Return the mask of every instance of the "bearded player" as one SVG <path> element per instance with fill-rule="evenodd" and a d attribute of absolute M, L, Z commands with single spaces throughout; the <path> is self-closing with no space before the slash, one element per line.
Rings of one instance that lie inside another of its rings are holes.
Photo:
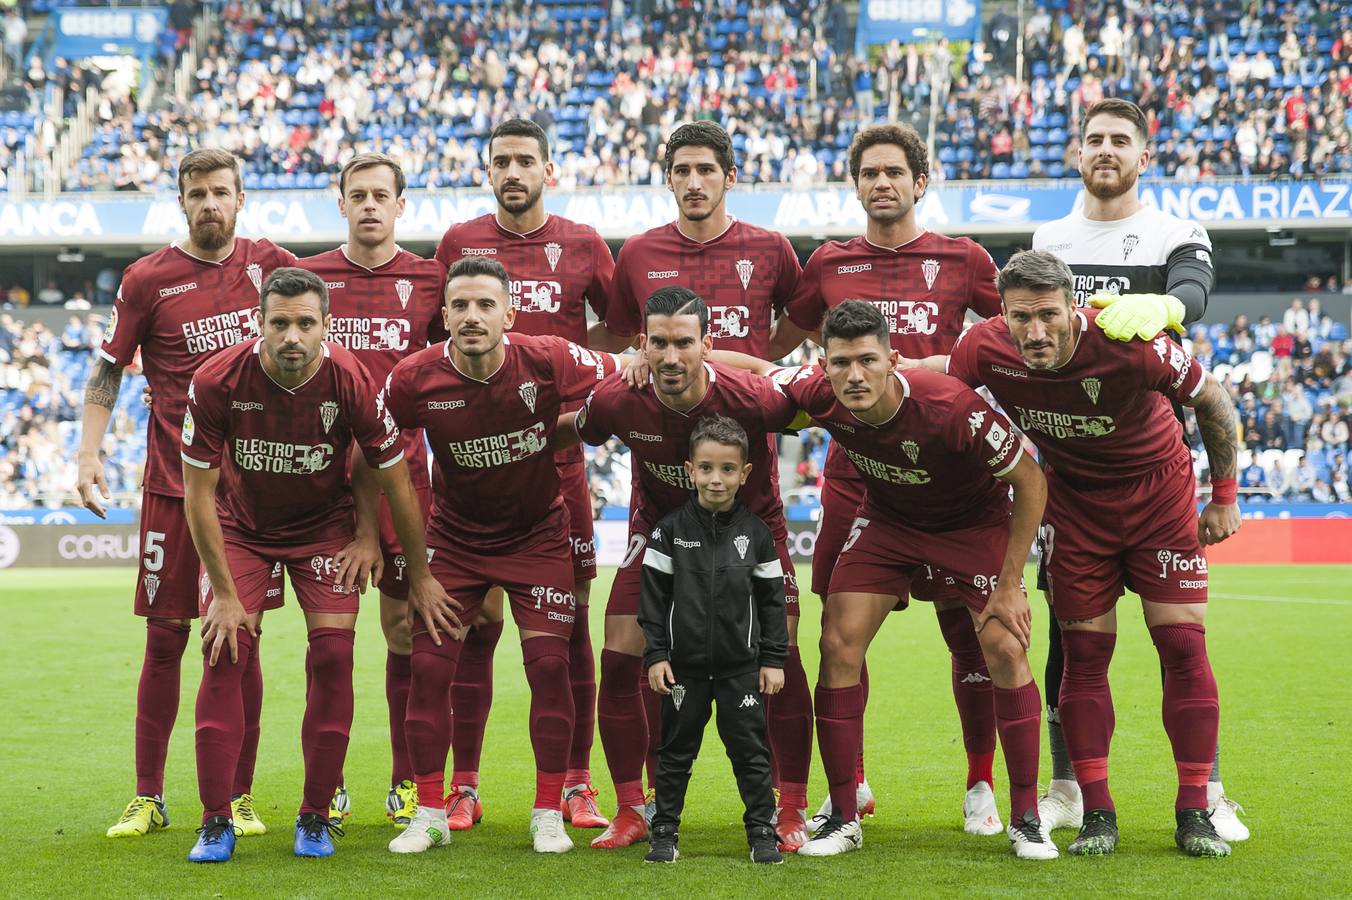
<path fill-rule="evenodd" d="M 437 247 L 436 258 L 448 267 L 464 257 L 487 256 L 500 262 L 511 274 L 513 334 L 552 335 L 601 351 L 623 351 L 631 339 L 614 335 L 606 325 L 614 262 L 609 249 L 594 228 L 546 212 L 542 192 L 555 173 L 546 135 L 538 125 L 526 119 L 510 119 L 496 126 L 488 141 L 488 176 L 497 200 L 496 212 L 450 227 Z M 596 574 L 595 544 L 589 488 L 580 447 L 554 454 L 568 512 L 578 613 L 569 648 L 570 676 L 576 718 L 562 805 L 564 816 L 576 826 L 603 828 L 609 823 L 596 806 L 596 791 L 591 787 L 590 756 L 595 731 L 596 673 L 589 628 L 589 588 Z M 455 718 L 452 745 L 454 759 L 447 825 L 453 830 L 468 829 L 482 817 L 479 764 L 493 690 L 492 660 L 503 626 L 502 591 L 494 589 L 485 601 L 483 613 L 466 637 L 453 691 Z M 588 328 L 586 307 L 590 305 L 600 321 Z"/>
<path fill-rule="evenodd" d="M 1214 281 L 1211 241 L 1202 225 L 1140 203 L 1139 178 L 1150 162 L 1147 117 L 1133 102 L 1115 98 L 1098 102 L 1085 113 L 1079 162 L 1084 191 L 1082 208 L 1037 228 L 1031 248 L 1052 253 L 1070 267 L 1075 276 L 1076 303 L 1104 309 L 1093 322 L 1114 340 L 1150 340 L 1167 327 L 1179 330 L 1203 317 Z M 1048 704 L 1048 736 L 1053 762 L 1052 779 L 1040 802 L 1043 822 L 1050 827 L 1080 828 L 1083 806 L 1064 742 L 1057 705 L 1063 669 L 1059 624 L 1053 615 L 1044 686 Z M 1238 817 L 1240 806 L 1224 794 L 1217 751 L 1208 783 L 1208 804 L 1216 831 L 1230 843 L 1247 839 L 1250 831 Z"/>
<path fill-rule="evenodd" d="M 669 287 L 656 290 L 648 300 L 641 349 L 653 378 L 636 391 L 619 375 L 598 386 L 576 417 L 576 431 L 588 444 L 599 445 L 616 435 L 629 446 L 635 480 L 627 551 L 614 581 L 607 611 L 607 646 L 602 655 L 602 669 L 624 693 L 617 691 L 631 710 L 638 706 L 644 639 L 638 620 L 643 554 L 648 537 L 661 518 L 687 503 L 694 486 L 685 467 L 691 435 L 701 417 L 720 413 L 742 424 L 750 439 L 751 474 L 740 495 L 743 503 L 768 525 L 777 543 L 786 588 L 795 584 L 770 437 L 789 427 L 797 411 L 771 381 L 739 370 L 706 362 L 712 349 L 708 310 L 701 298 L 687 288 Z M 614 744 L 607 756 L 620 808 L 609 829 L 594 841 L 592 846 L 605 849 L 627 846 L 648 836 L 641 779 L 647 744 L 640 733 L 627 742 Z M 776 829 L 781 850 L 794 851 L 806 840 L 807 785 L 781 777 Z M 623 707 L 608 696 L 599 710 L 603 729 L 635 728 Z M 781 748 L 780 773 L 806 771 L 809 761 L 806 750 L 796 759 Z M 796 590 L 789 602 L 797 606 Z"/>
<path fill-rule="evenodd" d="M 379 408 L 375 386 L 352 353 L 324 341 L 330 320 L 326 287 L 317 275 L 299 268 L 277 269 L 263 284 L 259 309 L 262 337 L 222 352 L 197 370 L 190 385 L 181 436 L 186 515 L 204 570 L 201 596 L 204 666 L 196 707 L 198 780 L 204 811 L 199 837 L 188 858 L 194 862 L 224 862 L 232 856 L 235 842 L 229 791 L 244 728 L 242 683 L 274 566 L 286 568 L 307 622 L 306 701 L 301 737 L 305 782 L 295 833 L 294 854 L 303 857 L 326 857 L 334 854 L 328 808 L 343 767 L 353 713 L 352 665 L 358 595 L 380 554 L 374 536 L 358 537 L 346 468 L 350 451 L 357 446 L 389 497 L 398 534 L 418 563 L 412 574 L 420 590 L 433 599 L 445 597 L 427 570 L 422 538 L 422 520 L 403 457 L 403 443 L 391 417 Z"/>
<path fill-rule="evenodd" d="M 776 360 L 797 345 L 772 346 L 771 337 L 775 317 L 781 316 L 796 287 L 801 267 L 785 236 L 735 219 L 726 210 L 727 194 L 738 178 L 729 134 L 712 122 L 698 121 L 677 127 L 665 142 L 666 185 L 677 201 L 677 220 L 626 240 L 618 257 L 608 321 L 611 330 L 632 337 L 642 329 L 646 299 L 659 288 L 685 287 L 701 298 L 707 309 L 712 347 Z M 797 647 L 797 584 L 787 580 L 790 645 L 783 690 L 765 704 L 776 786 L 793 794 L 807 782 L 812 732 L 811 696 Z M 608 758 L 628 759 L 628 743 L 648 733 L 647 764 L 650 785 L 655 773 L 659 728 L 642 726 L 640 714 L 650 723 L 660 722 L 661 696 L 641 686 L 635 699 L 627 671 L 614 670 L 609 681 L 603 665 L 599 703 L 613 712 L 601 718 L 600 734 Z M 613 627 L 608 606 L 606 650 L 621 654 L 631 654 L 633 634 L 626 625 Z M 791 821 L 797 807 L 783 804 L 778 812 Z M 623 846 L 624 836 L 615 834 L 616 846 Z M 617 613 L 627 622 L 634 612 Z M 770 474 L 777 479 L 778 467 L 774 465 Z"/>
<path fill-rule="evenodd" d="M 200 149 L 184 155 L 178 170 L 179 204 L 188 224 L 188 237 L 137 261 L 126 269 L 101 347 L 86 386 L 78 461 L 78 490 L 84 507 L 103 518 L 109 494 L 98 452 L 121 387 L 123 372 L 140 350 L 141 364 L 155 399 L 149 420 L 140 527 L 141 558 L 133 611 L 147 620 L 146 649 L 138 687 L 135 726 L 136 791 L 120 820 L 107 830 L 108 837 L 140 836 L 169 825 L 164 796 L 164 764 L 179 705 L 181 660 L 197 610 L 198 559 L 183 511 L 183 484 L 177 444 L 192 373 L 221 349 L 259 336 L 255 313 L 263 280 L 277 267 L 294 264 L 293 255 L 268 241 L 235 237 L 236 218 L 245 201 L 237 158 L 222 149 Z M 251 796 L 263 683 L 256 652 L 243 676 L 245 731 L 233 788 L 232 814 L 243 835 L 264 833 Z"/>
<path fill-rule="evenodd" d="M 1164 669 L 1163 718 L 1179 780 L 1175 805 L 1175 842 L 1188 856 L 1229 856 L 1230 848 L 1212 825 L 1207 788 L 1219 723 L 1218 691 L 1205 646 L 1207 567 L 1203 546 L 1223 541 L 1241 526 L 1236 499 L 1236 435 L 1233 405 L 1226 391 L 1185 351 L 1162 333 L 1150 341 L 1115 342 L 1092 322 L 1101 312 L 1075 309 L 1072 271 L 1051 253 L 1032 251 L 1014 255 L 999 277 L 1006 315 L 974 327 L 953 349 L 946 369 L 968 385 L 985 384 L 1046 459 L 1049 495 L 1043 537 L 1043 557 L 1049 600 L 1060 625 L 1065 667 L 1059 698 L 1063 734 L 1085 808 L 1071 854 L 1111 854 L 1119 843 L 1116 810 L 1108 785 L 1108 757 L 1114 722 L 1107 674 L 1117 638 L 1116 604 L 1127 584 L 1142 598 L 1145 621 Z M 1192 460 L 1170 401 L 1194 408 L 1212 476 L 1212 498 L 1198 518 Z"/>
<path fill-rule="evenodd" d="M 545 853 L 567 853 L 573 843 L 564 830 L 560 806 L 574 728 L 574 710 L 569 678 L 569 641 L 577 615 L 566 509 L 549 445 L 562 404 L 583 399 L 596 383 L 619 367 L 617 356 L 594 352 L 555 336 L 506 335 L 514 317 L 508 273 L 497 261 L 471 256 L 450 267 L 443 318 L 451 340 L 415 354 L 394 367 L 382 396 L 384 404 L 402 427 L 426 429 L 434 460 L 433 511 L 427 535 L 433 575 L 459 605 L 463 621 L 474 621 L 491 586 L 504 588 L 520 632 L 526 675 L 531 692 L 530 733 L 536 764 L 536 792 L 529 824 L 535 851 Z M 412 669 L 406 728 L 420 804 L 412 824 L 389 845 L 396 853 L 419 853 L 447 844 L 449 836 L 444 799 L 444 769 L 451 739 L 451 690 L 463 642 L 440 618 L 430 624 L 414 619 Z"/>
<path fill-rule="evenodd" d="M 786 347 L 817 335 L 827 312 L 850 298 L 871 303 L 887 321 L 891 348 L 910 358 L 945 352 L 961 333 L 968 311 L 985 318 L 1000 314 L 994 262 L 982 247 L 966 237 L 951 238 L 926 230 L 918 223 L 916 209 L 928 186 L 928 158 L 924 142 L 909 125 L 873 125 L 858 131 L 847 153 L 857 196 L 868 218 L 865 234 L 848 242 L 825 242 L 809 259 L 798 288 L 776 328 L 775 342 Z M 952 657 L 952 687 L 961 725 L 968 764 L 963 810 L 964 829 L 972 834 L 993 835 L 1002 830 L 992 785 L 996 737 L 993 683 L 965 604 L 943 585 L 930 582 L 922 575 L 911 584 L 911 594 L 933 601 L 939 625 Z M 813 590 L 825 602 L 833 570 L 864 495 L 865 483 L 837 442 L 828 449 L 819 529 L 813 555 Z M 862 744 L 856 768 L 857 802 L 863 814 L 873 814 L 875 800 L 865 778 Z M 819 826 L 830 817 L 829 797 L 813 820 Z M 862 691 L 867 702 L 868 676 L 866 665 L 861 672 Z"/>
<path fill-rule="evenodd" d="M 385 154 L 365 153 L 351 157 L 339 177 L 339 209 L 348 222 L 348 241 L 337 249 L 299 261 L 298 266 L 318 274 L 326 283 L 332 317 L 327 339 L 349 349 L 376 383 L 380 386 L 398 361 L 441 339 L 441 293 L 446 268 L 400 248 L 395 241 L 395 227 L 405 208 L 405 176 L 399 164 Z M 408 617 L 409 558 L 399 543 L 387 498 L 379 501 L 378 529 L 382 555 L 379 580 L 380 620 L 387 644 L 386 685 L 392 764 L 386 812 L 398 829 L 407 826 L 419 805 L 404 733 L 411 647 Z M 403 432 L 404 451 L 424 520 L 430 507 L 430 477 L 422 431 L 410 428 Z M 349 813 L 350 801 L 341 783 L 330 806 L 330 818 L 338 825 Z"/>

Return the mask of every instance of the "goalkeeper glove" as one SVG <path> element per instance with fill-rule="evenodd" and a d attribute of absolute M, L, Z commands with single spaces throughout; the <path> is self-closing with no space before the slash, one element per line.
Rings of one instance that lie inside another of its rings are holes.
<path fill-rule="evenodd" d="M 1165 294 L 1136 294 L 1114 295 L 1099 294 L 1089 298 L 1086 303 L 1103 311 L 1095 320 L 1109 338 L 1121 341 L 1129 341 L 1135 338 L 1148 341 L 1167 328 L 1184 333 L 1183 320 L 1185 308 L 1182 302 L 1173 296 Z"/>

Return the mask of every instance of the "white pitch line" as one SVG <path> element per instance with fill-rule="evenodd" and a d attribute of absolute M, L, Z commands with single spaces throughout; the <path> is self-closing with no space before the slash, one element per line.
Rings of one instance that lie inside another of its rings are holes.
<path fill-rule="evenodd" d="M 1240 594 L 1209 592 L 1209 598 L 1232 600 L 1247 600 L 1268 602 L 1347 607 L 1352 607 L 1352 600 L 1285 597 L 1266 595 Z"/>

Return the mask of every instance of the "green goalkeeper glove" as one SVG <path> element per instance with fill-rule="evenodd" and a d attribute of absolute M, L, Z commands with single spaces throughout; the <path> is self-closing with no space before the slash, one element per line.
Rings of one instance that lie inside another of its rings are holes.
<path fill-rule="evenodd" d="M 1086 303 L 1102 311 L 1095 321 L 1108 337 L 1121 341 L 1129 341 L 1135 338 L 1148 341 L 1167 328 L 1174 330 L 1180 334 L 1184 332 L 1183 319 L 1186 310 L 1182 302 L 1173 296 L 1165 294 L 1134 294 L 1116 295 L 1101 294 L 1090 297 Z"/>

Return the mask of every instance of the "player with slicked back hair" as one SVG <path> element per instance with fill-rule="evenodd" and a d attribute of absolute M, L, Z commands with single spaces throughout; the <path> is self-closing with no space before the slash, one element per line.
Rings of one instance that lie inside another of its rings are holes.
<path fill-rule="evenodd" d="M 118 398 L 123 372 L 138 354 L 154 398 L 147 433 L 147 452 L 140 517 L 141 556 L 133 611 L 147 619 L 146 649 L 138 686 L 135 723 L 136 792 L 119 821 L 107 830 L 108 837 L 140 836 L 169 824 L 163 794 L 165 760 L 179 705 L 181 660 L 197 610 L 198 559 L 183 512 L 183 486 L 177 444 L 192 375 L 203 362 L 222 349 L 259 335 L 255 312 L 262 280 L 278 267 L 294 264 L 294 255 L 270 242 L 235 237 L 236 218 L 245 201 L 238 158 L 223 149 L 203 148 L 184 155 L 178 168 L 179 204 L 187 221 L 188 237 L 139 260 L 126 268 L 99 352 L 86 386 L 78 461 L 78 489 L 83 505 L 102 518 L 108 493 L 98 449 Z M 265 832 L 251 795 L 263 686 L 258 654 L 254 653 L 243 682 L 246 729 L 233 788 L 233 815 L 244 836 Z"/>

